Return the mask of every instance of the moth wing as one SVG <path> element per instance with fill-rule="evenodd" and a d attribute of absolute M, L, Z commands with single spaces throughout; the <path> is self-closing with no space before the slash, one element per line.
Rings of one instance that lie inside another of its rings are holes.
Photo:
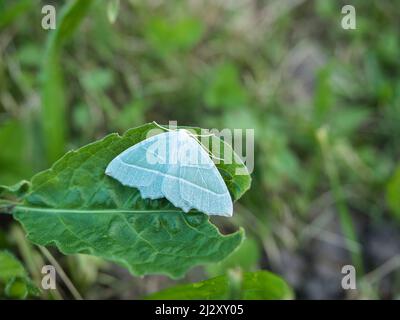
<path fill-rule="evenodd" d="M 188 134 L 185 143 L 181 148 L 179 162 L 179 193 L 181 198 L 190 208 L 194 208 L 209 215 L 232 216 L 233 210 L 232 200 L 226 185 L 220 173 L 208 154 L 196 140 Z"/>
<path fill-rule="evenodd" d="M 158 199 L 164 197 L 161 189 L 165 175 L 170 168 L 168 160 L 170 155 L 168 145 L 171 141 L 171 135 L 174 132 L 165 132 L 147 139 L 125 150 L 111 161 L 107 167 L 105 173 L 119 181 L 122 185 L 138 188 L 141 194 L 142 198 Z"/>
<path fill-rule="evenodd" d="M 182 131 L 173 131 L 174 134 L 169 136 L 169 139 L 171 139 L 168 144 L 171 157 L 170 159 L 174 159 L 176 161 L 170 161 L 167 172 L 164 176 L 163 182 L 161 187 L 161 191 L 166 198 L 176 207 L 181 208 L 184 212 L 188 212 L 191 208 L 189 204 L 182 198 L 180 188 L 180 169 L 179 157 L 180 151 L 182 147 L 186 142 L 186 136 L 182 134 Z"/>
<path fill-rule="evenodd" d="M 233 206 L 229 192 L 221 175 L 209 156 L 196 140 L 183 130 L 178 130 L 159 134 L 143 141 L 127 149 L 111 161 L 106 170 L 106 174 L 116 179 L 124 185 L 138 188 L 143 198 L 157 199 L 165 197 L 175 206 L 186 212 L 193 208 L 210 215 L 232 216 Z"/>

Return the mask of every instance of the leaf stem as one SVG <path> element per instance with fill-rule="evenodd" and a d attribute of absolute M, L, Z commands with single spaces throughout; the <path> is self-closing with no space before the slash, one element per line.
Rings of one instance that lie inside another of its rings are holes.
<path fill-rule="evenodd" d="M 40 286 L 41 278 L 41 272 L 40 274 L 41 267 L 44 263 L 41 255 L 37 251 L 33 249 L 32 245 L 27 241 L 25 235 L 20 227 L 15 224 L 11 229 L 11 235 L 17 245 L 21 255 L 27 268 L 32 276 L 35 282 Z M 62 300 L 63 298 L 59 291 L 55 289 L 55 291 L 45 293 L 52 298 Z"/>
<path fill-rule="evenodd" d="M 22 203 L 14 201 L 12 201 L 12 200 L 0 199 L 0 215 L 1 213 L 6 214 L 12 214 L 13 208 L 18 205 Z"/>
<path fill-rule="evenodd" d="M 80 294 L 72 282 L 66 274 L 61 266 L 53 256 L 45 247 L 41 246 L 39 246 L 39 248 L 43 254 L 47 259 L 55 268 L 57 272 L 57 273 L 65 284 L 68 289 L 76 300 L 83 300 L 82 296 Z"/>
<path fill-rule="evenodd" d="M 362 275 L 364 272 L 361 249 L 357 237 L 353 221 L 345 201 L 345 197 L 341 185 L 340 180 L 335 163 L 329 148 L 329 140 L 327 128 L 320 128 L 317 132 L 317 138 L 320 144 L 322 155 L 324 160 L 325 168 L 334 197 L 337 205 L 337 209 L 339 214 L 339 218 L 347 249 L 348 249 L 351 255 L 352 261 L 359 275 Z"/>

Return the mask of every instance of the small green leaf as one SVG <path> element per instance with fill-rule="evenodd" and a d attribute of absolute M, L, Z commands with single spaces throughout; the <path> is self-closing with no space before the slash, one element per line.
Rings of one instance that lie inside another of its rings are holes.
<path fill-rule="evenodd" d="M 133 274 L 140 275 L 152 273 L 161 273 L 176 277 L 182 276 L 189 268 L 195 265 L 220 261 L 236 249 L 243 239 L 243 230 L 224 236 L 210 223 L 207 215 L 195 212 L 186 214 L 165 199 L 151 201 L 142 199 L 137 189 L 124 186 L 117 181 L 105 175 L 104 171 L 109 162 L 122 151 L 146 138 L 147 131 L 158 128 L 154 123 L 128 130 L 123 136 L 112 134 L 101 140 L 66 154 L 48 170 L 33 177 L 31 191 L 25 196 L 23 205 L 14 207 L 14 216 L 23 226 L 27 232 L 28 239 L 39 245 L 55 245 L 65 254 L 85 253 L 95 255 L 120 264 L 128 268 Z M 250 186 L 250 175 L 235 176 L 237 166 L 244 167 L 243 163 L 222 163 L 217 165 L 221 171 L 233 199 L 237 200 Z"/>
<path fill-rule="evenodd" d="M 81 81 L 85 90 L 95 93 L 98 93 L 102 91 L 106 90 L 112 86 L 114 82 L 114 75 L 111 69 L 103 69 L 100 68 L 96 69 L 90 70 L 83 72 Z"/>
<path fill-rule="evenodd" d="M 334 95 L 332 89 L 331 79 L 332 75 L 332 69 L 333 69 L 331 65 L 327 65 L 319 70 L 316 75 L 317 76 L 316 87 L 314 97 L 314 103 L 315 111 L 314 115 L 316 118 L 318 124 L 322 122 L 327 118 L 326 115 L 332 107 L 334 103 Z"/>
<path fill-rule="evenodd" d="M 246 105 L 248 99 L 246 90 L 245 90 L 240 81 L 239 72 L 235 64 L 229 63 L 222 63 L 224 64 L 217 65 L 213 71 L 213 73 L 207 81 L 208 82 L 204 96 L 205 103 L 211 108 L 225 108 L 229 109 Z"/>
<path fill-rule="evenodd" d="M 239 268 L 243 271 L 252 271 L 251 269 L 255 267 L 260 258 L 260 252 L 258 244 L 255 240 L 250 238 L 246 238 L 242 243 L 239 248 L 225 259 L 215 264 L 207 265 L 206 270 L 210 276 L 216 276 L 221 275 L 227 272 L 231 269 Z"/>
<path fill-rule="evenodd" d="M 3 147 L 0 153 L 0 184 L 12 184 L 27 176 L 31 176 L 33 168 L 25 163 L 29 160 L 27 148 L 28 141 L 28 131 L 26 127 L 26 123 L 19 118 L 8 119 L 0 124 L 0 146 L 6 146 L 8 147 Z"/>
<path fill-rule="evenodd" d="M 5 289 L 5 293 L 7 297 L 15 299 L 24 299 L 28 296 L 29 290 L 28 292 L 28 287 L 26 283 L 23 279 L 19 278 L 12 278 L 12 279 L 8 281 L 6 286 Z"/>
<path fill-rule="evenodd" d="M 200 20 L 193 17 L 186 16 L 186 17 L 179 18 L 172 20 L 168 20 L 164 17 L 154 17 L 150 19 L 146 27 L 144 35 L 147 41 L 155 50 L 159 55 L 165 55 L 179 51 L 189 50 L 196 45 L 196 44 L 200 39 L 203 33 L 204 29 L 203 25 Z"/>
<path fill-rule="evenodd" d="M 23 180 L 11 186 L 8 186 L 0 185 L 0 196 L 9 195 L 14 195 L 17 197 L 19 197 L 23 195 L 28 191 L 30 186 L 30 182 L 25 180 Z"/>
<path fill-rule="evenodd" d="M 230 292 L 232 287 L 230 284 L 230 277 L 225 275 L 191 284 L 180 285 L 158 292 L 147 297 L 147 299 L 156 300 L 202 300 L 225 299 L 230 298 Z M 243 274 L 241 290 L 241 299 L 246 300 L 268 300 L 289 299 L 293 299 L 293 291 L 282 278 L 272 273 L 265 271 L 259 271 L 257 272 L 247 272 Z"/>
<path fill-rule="evenodd" d="M 394 217 L 400 220 L 400 168 L 399 166 L 389 181 L 387 185 L 386 197 L 388 205 L 392 212 Z"/>
<path fill-rule="evenodd" d="M 18 299 L 25 299 L 29 295 L 35 296 L 39 294 L 39 290 L 32 282 L 29 278 L 27 273 L 24 267 L 12 254 L 7 251 L 2 250 L 4 251 L 0 251 L 0 283 L 5 285 L 5 295 L 11 298 Z"/>
<path fill-rule="evenodd" d="M 1 10 L 0 19 L 0 30 L 4 29 L 5 28 L 19 17 L 26 12 L 32 7 L 33 3 L 31 0 L 21 0 L 17 1 L 13 1 L 13 3 L 6 8 L 3 8 L 3 6 L 0 6 L 0 12 Z"/>
<path fill-rule="evenodd" d="M 144 99 L 137 99 L 132 101 L 128 104 L 124 106 L 122 110 L 118 113 L 114 121 L 115 126 L 117 129 L 124 130 L 133 126 L 144 122 L 145 116 L 145 112 L 148 106 Z"/>
<path fill-rule="evenodd" d="M 6 282 L 12 278 L 17 277 L 26 277 L 27 275 L 25 270 L 23 266 L 10 252 L 6 251 L 2 250 L 4 251 L 0 251 L 0 281 L 2 282 Z"/>

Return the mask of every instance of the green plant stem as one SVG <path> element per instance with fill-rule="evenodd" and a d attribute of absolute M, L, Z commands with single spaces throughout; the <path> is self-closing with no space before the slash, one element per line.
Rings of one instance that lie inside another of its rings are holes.
<path fill-rule="evenodd" d="M 364 271 L 362 259 L 362 254 L 355 229 L 354 224 L 346 203 L 344 193 L 341 185 L 340 180 L 334 160 L 330 151 L 328 132 L 326 128 L 320 128 L 317 132 L 317 138 L 320 144 L 322 154 L 324 161 L 325 168 L 334 197 L 339 215 L 340 224 L 344 235 L 346 246 L 351 255 L 353 265 L 354 265 L 357 271 L 358 275 L 363 275 Z"/>
<path fill-rule="evenodd" d="M 0 200 L 0 215 L 1 213 L 6 214 L 12 214 L 12 211 L 15 206 L 21 203 L 9 200 L 1 199 Z"/>
<path fill-rule="evenodd" d="M 42 277 L 41 272 L 41 268 L 44 264 L 44 262 L 39 254 L 35 256 L 36 251 L 32 247 L 27 241 L 24 233 L 21 228 L 15 225 L 11 230 L 11 235 L 18 247 L 25 264 L 29 272 L 32 276 L 36 284 L 40 284 Z M 51 291 L 47 291 L 46 294 L 54 299 L 61 300 L 63 299 L 62 296 L 58 290 L 53 290 Z"/>
<path fill-rule="evenodd" d="M 228 300 L 240 300 L 242 295 L 242 287 L 243 275 L 241 271 L 237 269 L 235 270 L 229 270 L 227 274 L 229 290 L 228 293 Z"/>
<path fill-rule="evenodd" d="M 45 247 L 41 246 L 39 246 L 39 248 L 43 254 L 47 259 L 55 268 L 57 272 L 57 273 L 65 284 L 68 289 L 76 300 L 83 300 L 82 296 L 80 294 L 64 271 L 63 269 L 57 261 L 53 256 Z"/>
<path fill-rule="evenodd" d="M 88 13 L 91 6 L 94 1 L 90 0 L 81 1 L 77 0 L 73 0 L 66 3 L 61 10 L 56 30 L 48 36 L 41 73 L 41 97 L 42 101 L 41 118 L 42 131 L 47 161 L 51 163 L 61 157 L 65 149 L 67 137 L 67 126 L 65 121 L 67 110 L 67 102 L 64 79 L 62 60 L 62 50 L 65 43 L 77 30 L 84 18 Z"/>

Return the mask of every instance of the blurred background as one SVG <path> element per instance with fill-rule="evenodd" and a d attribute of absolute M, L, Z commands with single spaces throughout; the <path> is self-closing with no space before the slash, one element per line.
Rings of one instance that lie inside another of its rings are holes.
<path fill-rule="evenodd" d="M 334 0 L 230 0 L 150 1 L 128 0 L 117 1 L 89 1 L 78 12 L 72 12 L 74 25 L 62 24 L 62 8 L 71 1 L 0 0 L 0 184 L 13 184 L 47 168 L 67 150 L 81 146 L 116 131 L 122 133 L 128 129 L 154 120 L 160 123 L 177 120 L 179 125 L 190 125 L 208 128 L 253 128 L 255 132 L 255 166 L 251 190 L 236 204 L 234 218 L 215 220 L 222 232 L 230 232 L 243 225 L 248 238 L 231 263 L 245 270 L 268 269 L 280 275 L 295 289 L 297 299 L 341 298 L 400 299 L 400 2 L 387 0 L 338 1 Z M 63 256 L 52 251 L 67 274 L 85 298 L 137 298 L 174 284 L 200 280 L 219 274 L 226 266 L 218 265 L 194 268 L 183 280 L 173 281 L 163 276 L 132 277 L 123 269 L 88 256 Z M 0 248 L 8 248 L 21 258 L 35 278 L 40 276 L 38 266 L 44 258 L 41 252 L 26 242 L 19 226 L 2 216 L 0 223 Z M 358 290 L 341 289 L 342 266 L 348 264 L 357 267 Z M 57 31 L 43 31 L 41 8 L 46 4 L 53 4 L 57 11 Z M 346 3 L 356 7 L 356 30 L 343 30 L 341 9 Z M 59 295 L 68 298 L 69 292 L 61 287 Z"/>

